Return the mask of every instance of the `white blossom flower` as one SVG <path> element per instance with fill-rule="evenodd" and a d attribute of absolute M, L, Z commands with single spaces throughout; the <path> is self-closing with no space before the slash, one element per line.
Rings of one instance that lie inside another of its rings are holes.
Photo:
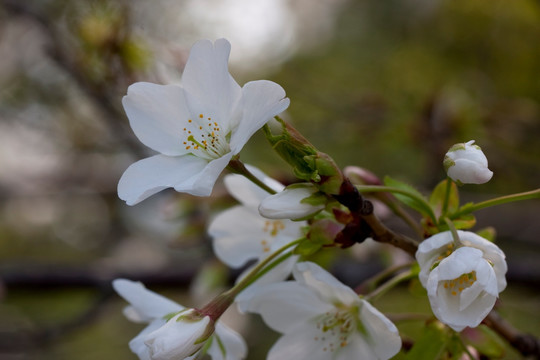
<path fill-rule="evenodd" d="M 171 359 L 195 359 L 203 351 L 211 355 L 213 360 L 240 360 L 246 357 L 247 347 L 242 337 L 231 329 L 219 322 L 213 323 L 209 316 L 199 316 L 194 309 L 186 309 L 182 306 L 145 288 L 143 284 L 124 279 L 117 279 L 113 281 L 113 286 L 117 293 L 131 304 L 125 308 L 124 313 L 129 320 L 150 324 L 129 343 L 130 349 L 142 360 Z M 174 314 L 167 322 L 166 318 Z M 211 333 L 215 324 L 215 333 Z"/>
<path fill-rule="evenodd" d="M 273 346 L 269 352 L 267 360 L 295 359 L 300 360 L 313 360 L 388 359 L 398 353 L 401 347 L 401 340 L 394 324 L 370 304 L 361 298 L 350 288 L 344 285 L 315 263 L 303 262 L 297 264 L 293 272 L 295 280 L 266 285 L 260 288 L 250 301 L 248 311 L 258 313 L 269 326 L 284 335 Z"/>
<path fill-rule="evenodd" d="M 231 44 L 223 38 L 213 43 L 207 40 L 198 41 L 192 48 L 182 76 L 182 85 L 162 85 L 140 82 L 129 86 L 127 95 L 123 99 L 123 105 L 135 134 L 142 143 L 160 154 L 136 162 L 125 171 L 118 184 L 119 197 L 129 205 L 133 205 L 166 188 L 172 187 L 177 191 L 207 197 L 211 192 L 216 179 L 234 155 L 238 154 L 249 138 L 271 118 L 285 110 L 290 103 L 282 87 L 275 83 L 264 80 L 248 82 L 241 88 L 228 72 L 228 60 Z"/>
<path fill-rule="evenodd" d="M 301 229 L 306 223 L 287 220 L 271 220 L 263 218 L 257 210 L 261 201 L 270 195 L 242 175 L 231 174 L 224 177 L 224 182 L 230 194 L 242 204 L 221 212 L 211 223 L 208 230 L 209 235 L 213 238 L 213 246 L 216 256 L 227 265 L 236 268 L 253 259 L 260 261 L 266 258 L 278 249 L 302 237 Z M 257 281 L 257 286 L 264 284 L 283 280 L 290 275 L 293 265 L 297 262 L 298 256 L 291 256 L 266 274 Z M 276 191 L 282 190 L 284 186 L 255 167 L 247 166 L 248 170 L 269 187 Z M 244 303 L 256 287 L 252 285 L 236 298 L 236 302 L 242 312 Z M 248 273 L 252 267 L 246 270 L 239 278 L 240 279 Z"/>
<path fill-rule="evenodd" d="M 433 312 L 438 319 L 456 331 L 460 331 L 467 327 L 477 327 L 491 310 L 500 292 L 504 290 L 506 286 L 505 274 L 507 270 L 504 253 L 494 244 L 474 233 L 466 231 L 458 231 L 459 243 L 457 247 L 450 231 L 446 231 L 435 235 L 425 240 L 420 244 L 416 257 L 421 269 L 419 278 L 423 286 L 427 289 L 429 299 Z"/>
<path fill-rule="evenodd" d="M 305 218 L 318 212 L 325 208 L 326 202 L 323 197 L 321 203 L 317 204 L 313 204 L 302 201 L 311 197 L 319 191 L 314 185 L 307 183 L 304 184 L 294 184 L 289 186 L 282 191 L 267 197 L 262 201 L 259 207 L 259 212 L 263 217 L 271 219 L 290 219 L 295 220 Z"/>
<path fill-rule="evenodd" d="M 488 160 L 478 145 L 474 145 L 474 139 L 466 143 L 461 143 L 453 145 L 446 154 L 444 160 L 444 166 L 448 176 L 459 184 L 482 184 L 487 182 L 493 177 L 493 172 L 488 169 Z"/>

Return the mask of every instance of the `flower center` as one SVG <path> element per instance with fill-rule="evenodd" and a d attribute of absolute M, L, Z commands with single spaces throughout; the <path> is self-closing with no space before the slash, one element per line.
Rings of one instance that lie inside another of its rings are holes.
<path fill-rule="evenodd" d="M 280 220 L 266 220 L 263 227 L 263 231 L 264 233 L 268 233 L 271 237 L 276 237 L 279 233 L 281 230 L 285 229 L 285 224 Z M 271 243 L 267 240 L 263 239 L 262 241 L 261 239 L 261 245 L 264 253 L 265 252 L 266 253 L 271 251 L 270 244 Z"/>
<path fill-rule="evenodd" d="M 349 337 L 356 328 L 356 318 L 349 308 L 326 313 L 317 319 L 316 324 L 317 329 L 320 330 L 320 334 L 313 338 L 314 342 L 322 343 L 323 347 L 323 351 L 333 352 L 338 349 L 347 346 Z"/>
<path fill-rule="evenodd" d="M 464 274 L 457 278 L 452 280 L 448 280 L 444 281 L 444 288 L 448 290 L 452 296 L 456 296 L 460 293 L 465 289 L 471 286 L 475 283 L 477 279 L 475 270 L 471 272 Z"/>
<path fill-rule="evenodd" d="M 210 160 L 219 158 L 230 151 L 229 145 L 226 139 L 226 135 L 220 127 L 218 123 L 211 118 L 213 117 L 208 117 L 203 114 L 199 114 L 195 119 L 188 119 L 188 124 L 183 129 L 183 144 L 186 150 L 189 150 L 193 155 Z"/>

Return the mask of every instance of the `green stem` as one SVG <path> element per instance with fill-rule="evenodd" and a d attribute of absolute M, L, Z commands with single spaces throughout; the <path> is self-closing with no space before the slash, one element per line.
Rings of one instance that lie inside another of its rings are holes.
<path fill-rule="evenodd" d="M 383 192 L 396 193 L 404 195 L 410 198 L 415 200 L 423 205 L 424 205 L 426 211 L 435 225 L 437 223 L 437 219 L 430 205 L 424 198 L 416 196 L 416 195 L 409 192 L 405 190 L 398 188 L 389 186 L 373 185 L 355 185 L 358 191 L 362 193 L 367 192 Z"/>
<path fill-rule="evenodd" d="M 263 269 L 256 274 L 250 281 L 249 283 L 244 286 L 244 288 L 248 287 L 252 284 L 271 270 L 291 256 L 292 256 L 292 252 L 288 252 L 288 253 L 282 255 Z"/>
<path fill-rule="evenodd" d="M 385 283 L 369 294 L 365 296 L 366 300 L 371 302 L 374 301 L 381 296 L 393 288 L 401 282 L 409 279 L 415 276 L 415 274 L 412 270 L 408 270 L 399 274 Z"/>
<path fill-rule="evenodd" d="M 279 255 L 286 250 L 298 244 L 305 239 L 302 238 L 285 245 L 277 250 L 266 258 L 257 264 L 244 278 L 237 283 L 234 287 L 227 291 L 227 293 L 234 296 L 238 295 L 238 294 L 262 275 L 258 275 L 263 269 L 267 265 L 273 261 Z M 263 274 L 267 272 L 264 270 Z M 279 260 L 283 261 L 284 259 Z"/>
<path fill-rule="evenodd" d="M 375 194 L 374 196 L 385 204 L 394 214 L 402 219 L 412 229 L 416 232 L 420 239 L 422 239 L 424 235 L 424 232 L 420 224 L 405 211 L 396 200 L 394 196 L 390 194 Z"/>
<path fill-rule="evenodd" d="M 449 201 L 449 197 L 452 185 L 452 180 L 448 177 L 446 180 L 446 186 L 445 193 L 442 210 L 441 215 L 445 217 L 448 210 Z"/>
<path fill-rule="evenodd" d="M 457 230 L 454 224 L 448 217 L 444 217 L 443 219 L 448 226 L 453 238 L 455 245 L 456 249 L 457 248 L 461 245 L 460 240 L 458 235 Z"/>
<path fill-rule="evenodd" d="M 519 201 L 523 200 L 536 199 L 540 198 L 540 189 L 536 189 L 531 191 L 520 193 L 508 195 L 496 198 L 481 202 L 468 206 L 464 207 L 460 210 L 450 216 L 451 219 L 454 219 L 481 209 L 493 206 L 500 205 L 512 202 Z"/>
<path fill-rule="evenodd" d="M 276 191 L 271 188 L 251 173 L 239 159 L 236 157 L 231 159 L 227 167 L 228 170 L 234 173 L 242 175 L 264 190 L 270 194 L 276 194 Z"/>
<path fill-rule="evenodd" d="M 395 265 L 386 269 L 375 275 L 367 279 L 360 285 L 355 289 L 367 289 L 367 291 L 371 291 L 376 288 L 377 285 L 382 281 L 387 278 L 394 273 L 406 268 L 410 268 L 413 264 L 412 262 L 407 262 L 409 263 Z"/>

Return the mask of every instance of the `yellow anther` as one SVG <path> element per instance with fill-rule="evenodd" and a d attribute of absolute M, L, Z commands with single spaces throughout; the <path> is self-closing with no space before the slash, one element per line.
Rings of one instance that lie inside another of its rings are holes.
<path fill-rule="evenodd" d="M 203 114 L 199 114 L 199 118 L 203 118 L 204 117 Z"/>

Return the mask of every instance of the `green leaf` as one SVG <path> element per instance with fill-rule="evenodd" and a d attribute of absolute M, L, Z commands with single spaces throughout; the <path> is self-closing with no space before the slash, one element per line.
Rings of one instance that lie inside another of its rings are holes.
<path fill-rule="evenodd" d="M 430 218 L 434 217 L 434 212 L 425 198 L 420 192 L 410 185 L 391 178 L 387 175 L 384 179 L 384 183 L 386 186 L 393 187 L 399 189 L 406 194 L 398 193 L 393 193 L 394 196 L 400 201 L 406 205 L 416 210 L 425 216 Z"/>
<path fill-rule="evenodd" d="M 462 216 L 460 218 L 452 220 L 453 223 L 456 229 L 459 230 L 469 229 L 473 227 L 476 223 L 476 219 L 474 215 L 470 214 Z"/>
<path fill-rule="evenodd" d="M 492 329 L 485 325 L 482 324 L 474 329 L 468 329 L 462 333 L 463 339 L 467 344 L 471 345 L 475 348 L 482 354 L 491 359 L 497 359 L 502 358 L 505 354 L 505 345 L 503 341 Z"/>
<path fill-rule="evenodd" d="M 476 232 L 477 234 L 478 235 L 492 242 L 495 242 L 496 236 L 496 231 L 494 227 L 486 227 Z"/>
<path fill-rule="evenodd" d="M 440 359 L 442 354 L 444 353 L 449 340 L 448 333 L 443 325 L 437 321 L 435 321 L 430 323 L 425 327 L 422 335 L 409 352 L 405 355 L 405 360 L 429 360 Z"/>
<path fill-rule="evenodd" d="M 459 194 L 457 186 L 452 180 L 449 186 L 449 180 L 445 179 L 438 184 L 434 189 L 430 196 L 429 202 L 433 209 L 437 217 L 441 217 L 446 195 L 447 197 L 447 190 L 448 192 L 447 213 L 453 213 L 458 209 L 459 205 Z M 448 186 L 450 187 L 448 191 Z"/>

